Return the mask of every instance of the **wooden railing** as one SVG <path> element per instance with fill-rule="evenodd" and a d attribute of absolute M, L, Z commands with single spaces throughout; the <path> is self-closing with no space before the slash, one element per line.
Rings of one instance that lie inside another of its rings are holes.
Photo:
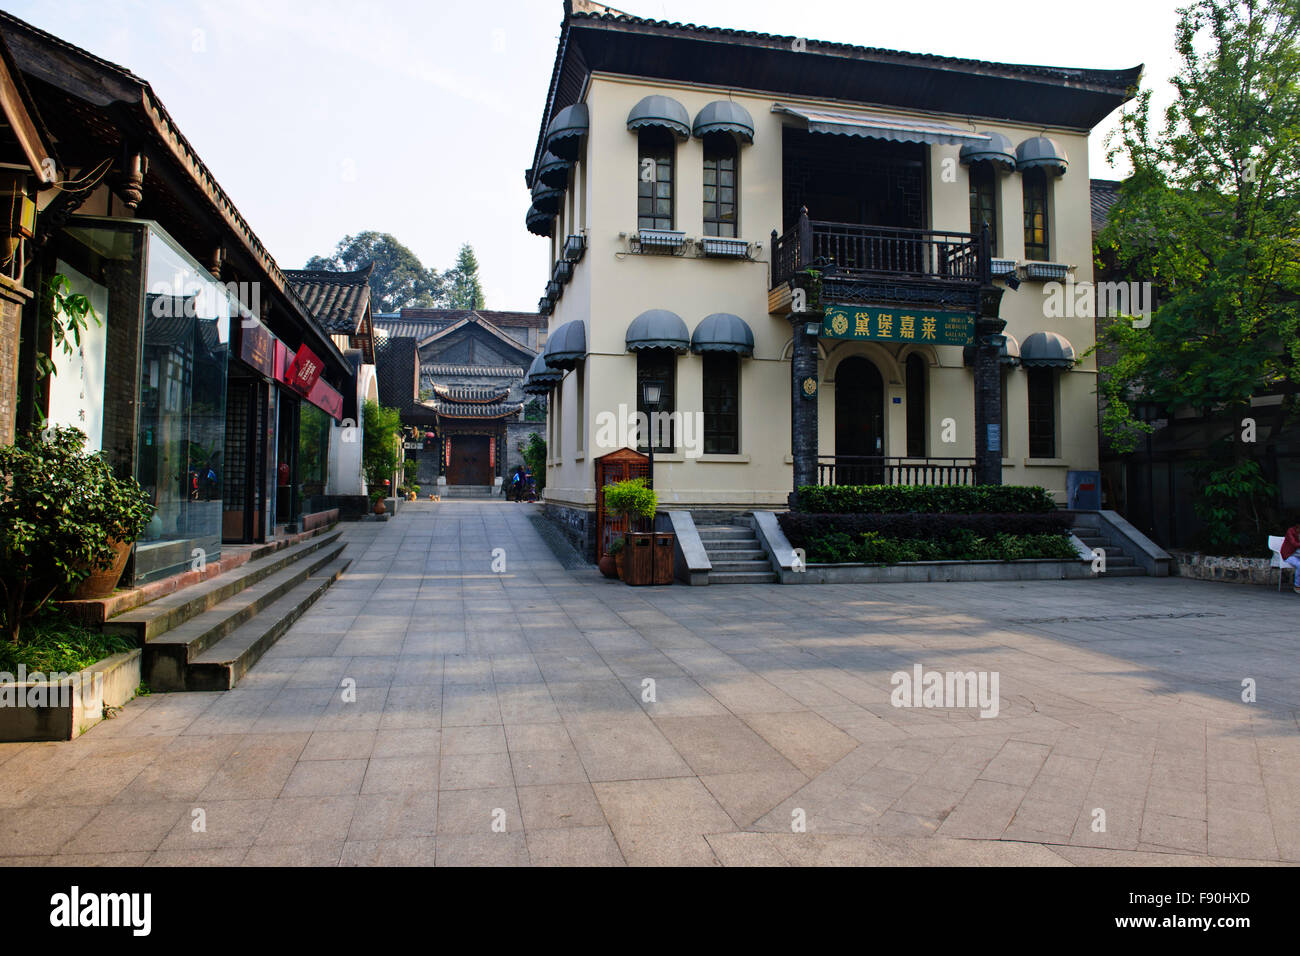
<path fill-rule="evenodd" d="M 795 227 L 783 235 L 772 232 L 770 288 L 775 288 L 806 269 L 818 269 L 827 278 L 877 275 L 912 281 L 926 281 L 978 285 L 988 283 L 991 258 L 987 229 L 978 235 L 941 231 L 893 228 L 809 220 L 805 207 Z"/>
<path fill-rule="evenodd" d="M 878 484 L 899 485 L 975 485 L 975 459 L 969 458 L 896 457 L 874 456 L 818 456 L 818 486 Z"/>

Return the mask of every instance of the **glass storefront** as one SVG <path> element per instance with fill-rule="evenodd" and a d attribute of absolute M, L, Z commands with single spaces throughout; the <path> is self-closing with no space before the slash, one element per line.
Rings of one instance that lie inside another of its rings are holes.
<path fill-rule="evenodd" d="M 227 369 L 232 315 L 240 316 L 239 301 L 153 222 L 77 218 L 64 230 L 59 255 L 76 268 L 78 275 L 71 278 L 107 288 L 105 383 L 103 390 L 103 447 L 116 468 L 133 472 L 157 511 L 136 546 L 132 583 L 136 585 L 217 559 L 221 552 Z M 104 295 L 99 289 L 78 290 Z"/>
<path fill-rule="evenodd" d="M 301 498 L 306 499 L 324 494 L 328 478 L 328 459 L 330 424 L 331 419 L 324 411 L 306 402 L 301 402 L 300 408 L 298 460 Z"/>

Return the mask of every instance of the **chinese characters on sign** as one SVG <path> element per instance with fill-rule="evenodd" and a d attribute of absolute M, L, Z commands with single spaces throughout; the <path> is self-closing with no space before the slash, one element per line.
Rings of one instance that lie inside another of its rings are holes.
<path fill-rule="evenodd" d="M 973 344 L 975 317 L 972 313 L 945 312 L 904 307 L 868 307 L 828 304 L 824 315 L 821 332 L 822 337 L 863 340 L 907 342 L 962 346 Z"/>

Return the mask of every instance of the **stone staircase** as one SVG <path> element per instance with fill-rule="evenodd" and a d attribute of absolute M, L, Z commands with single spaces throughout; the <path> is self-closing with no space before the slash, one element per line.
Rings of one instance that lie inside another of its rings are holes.
<path fill-rule="evenodd" d="M 708 584 L 744 584 L 777 582 L 778 578 L 752 527 L 736 524 L 697 525 L 698 532 L 712 568 L 709 573 Z"/>
<path fill-rule="evenodd" d="M 341 576 L 351 561 L 342 556 L 341 532 L 332 527 L 287 548 L 259 556 L 232 570 L 195 585 L 171 593 L 106 621 L 102 630 L 128 636 L 142 648 L 142 679 L 153 691 L 229 690 L 304 612 Z"/>
<path fill-rule="evenodd" d="M 446 485 L 440 496 L 447 499 L 482 498 L 490 498 L 494 496 L 494 485 Z"/>
<path fill-rule="evenodd" d="M 1123 548 L 1115 544 L 1104 530 L 1090 523 L 1084 523 L 1077 515 L 1071 531 L 1089 550 L 1102 549 L 1105 554 L 1105 570 L 1097 576 L 1104 577 L 1143 576 L 1147 573 L 1145 569 L 1137 565 L 1133 556 L 1125 552 Z"/>

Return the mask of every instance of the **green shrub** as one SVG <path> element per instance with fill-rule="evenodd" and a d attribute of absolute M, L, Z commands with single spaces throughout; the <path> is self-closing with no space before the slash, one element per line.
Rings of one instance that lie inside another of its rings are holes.
<path fill-rule="evenodd" d="M 657 497 L 654 491 L 647 486 L 644 478 L 635 478 L 613 483 L 604 488 L 604 506 L 607 511 L 622 515 L 629 519 L 638 518 L 653 518 L 657 508 Z"/>
<path fill-rule="evenodd" d="M 0 670 L 17 675 L 19 664 L 23 665 L 29 674 L 38 671 L 47 675 L 56 672 L 72 673 L 90 666 L 106 657 L 133 649 L 137 645 L 122 635 L 101 634 L 73 622 L 60 613 L 48 611 L 24 625 L 20 644 L 0 643 Z"/>
<path fill-rule="evenodd" d="M 802 486 L 798 494 L 798 511 L 806 513 L 831 513 L 838 514 L 861 513 L 1046 513 L 1055 510 L 1054 502 L 1046 489 L 1036 486 L 979 485 L 975 486 L 847 485 L 843 486 Z"/>
<path fill-rule="evenodd" d="M 134 478 L 118 478 L 101 455 L 83 453 L 85 435 L 79 429 L 50 427 L 20 435 L 14 445 L 0 447 L 0 538 L 0 586 L 4 632 L 11 644 L 18 644 L 21 624 L 39 613 L 55 595 L 88 575 L 91 570 L 111 568 L 116 555 L 112 540 L 134 541 L 154 514 L 149 499 Z"/>
<path fill-rule="evenodd" d="M 879 532 L 865 532 L 855 536 L 842 532 L 832 532 L 808 539 L 805 545 L 808 561 L 814 563 L 861 563 L 887 565 L 923 561 L 972 560 L 1077 559 L 1078 555 L 1066 534 L 1039 534 L 1017 535 L 1002 533 L 986 536 L 967 529 L 959 529 L 946 539 L 899 539 L 887 537 Z"/>
<path fill-rule="evenodd" d="M 782 512 L 778 517 L 779 524 L 792 544 L 800 547 L 808 540 L 834 532 L 842 532 L 853 537 L 869 532 L 878 532 L 884 537 L 898 539 L 944 539 L 959 529 L 968 529 L 985 536 L 1002 532 L 1015 535 L 1038 534 L 1059 534 L 1068 532 L 1072 522 L 1070 515 L 1060 511 L 1046 513 L 1020 514 L 942 514 L 918 513 L 890 514 L 810 514 L 795 512 Z"/>

